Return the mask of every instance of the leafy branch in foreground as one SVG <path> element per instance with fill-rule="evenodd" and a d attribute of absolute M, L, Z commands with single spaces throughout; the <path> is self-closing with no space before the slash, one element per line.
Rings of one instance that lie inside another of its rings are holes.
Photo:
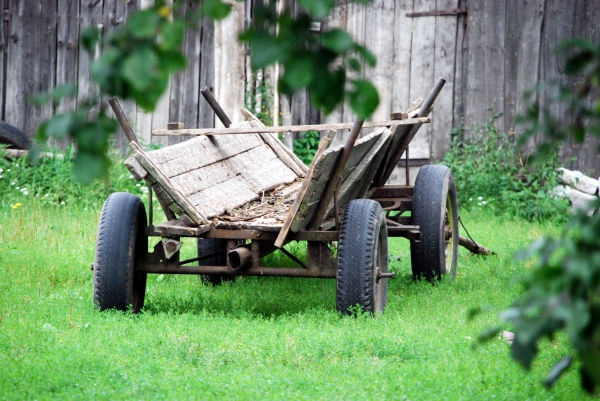
<path fill-rule="evenodd" d="M 255 70 L 277 63 L 283 64 L 284 72 L 278 84 L 282 93 L 291 94 L 305 87 L 310 91 L 312 103 L 327 113 L 346 99 L 359 117 L 366 118 L 374 111 L 380 101 L 377 91 L 371 82 L 363 79 L 346 80 L 348 70 L 359 72 L 362 60 L 373 67 L 376 61 L 374 56 L 364 47 L 355 42 L 347 32 L 338 28 L 325 31 L 319 36 L 310 33 L 311 21 L 323 19 L 332 12 L 336 0 L 298 0 L 306 12 L 293 15 L 288 12 L 277 13 L 274 1 L 256 8 L 249 28 L 238 37 L 252 47 L 252 66 Z M 133 13 L 123 25 L 102 39 L 97 28 L 90 28 L 81 33 L 81 44 L 91 54 L 99 46 L 102 50 L 101 55 L 90 66 L 92 80 L 102 95 L 134 100 L 143 110 L 152 111 L 168 85 L 170 75 L 186 67 L 186 59 L 181 49 L 185 31 L 203 18 L 222 19 L 230 13 L 231 6 L 221 0 L 195 0 L 196 7 L 182 13 L 159 0 L 155 6 Z M 106 178 L 109 164 L 108 152 L 109 140 L 118 125 L 107 114 L 98 94 L 90 94 L 77 110 L 57 114 L 39 126 L 36 140 L 39 145 L 51 139 L 72 140 L 76 146 L 74 173 L 79 180 L 89 183 L 98 178 Z M 58 103 L 62 98 L 76 95 L 77 90 L 74 85 L 67 85 L 34 99 L 39 103 L 52 101 Z M 371 0 L 353 0 L 368 4 Z M 175 2 L 175 9 L 181 3 Z"/>
<path fill-rule="evenodd" d="M 521 260 L 538 254 L 539 259 L 535 268 L 523 280 L 525 294 L 512 307 L 501 314 L 501 319 L 512 324 L 515 335 L 511 350 L 512 357 L 528 370 L 538 353 L 539 341 L 545 337 L 552 339 L 556 333 L 564 331 L 580 364 L 581 386 L 591 394 L 600 386 L 600 213 L 600 200 L 596 200 L 588 213 L 581 211 L 574 215 L 571 222 L 559 238 L 540 238 L 526 250 L 516 256 Z M 537 104 L 530 106 L 527 114 L 519 120 L 529 126 L 521 142 L 538 133 L 543 134 L 546 141 L 540 148 L 537 156 L 546 156 L 555 145 L 565 141 L 570 137 L 581 143 L 587 134 L 600 136 L 600 47 L 587 40 L 571 40 L 562 44 L 558 50 L 573 52 L 566 65 L 565 72 L 577 85 L 573 89 L 565 84 L 559 84 L 556 88 L 556 101 L 567 105 L 573 120 L 566 123 L 551 112 L 549 106 L 542 108 Z M 571 364 L 572 357 L 567 357 L 558 361 L 546 380 L 544 385 L 551 386 Z M 492 329 L 482 339 L 493 338 L 499 330 Z"/>

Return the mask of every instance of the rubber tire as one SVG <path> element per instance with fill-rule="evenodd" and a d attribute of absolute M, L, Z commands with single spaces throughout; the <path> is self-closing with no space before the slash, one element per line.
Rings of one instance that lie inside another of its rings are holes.
<path fill-rule="evenodd" d="M 387 227 L 384 213 L 379 203 L 368 199 L 357 199 L 349 202 L 345 209 L 340 229 L 338 248 L 336 287 L 336 309 L 344 315 L 352 315 L 356 313 L 355 307 L 360 306 L 361 310 L 372 314 L 384 312 L 387 301 L 387 279 L 377 280 L 378 270 L 383 273 L 388 272 L 388 242 Z"/>
<path fill-rule="evenodd" d="M 456 276 L 458 245 L 458 214 L 456 186 L 451 172 L 448 167 L 440 165 L 426 165 L 420 169 L 414 187 L 412 210 L 412 224 L 420 226 L 421 238 L 420 242 L 410 241 L 412 270 L 413 278 L 423 278 L 430 282 L 441 279 L 441 275 L 448 274 L 452 277 Z M 452 235 L 446 244 L 445 231 L 446 223 L 450 226 Z"/>
<path fill-rule="evenodd" d="M 125 311 L 130 309 L 134 313 L 138 313 L 142 308 L 144 303 L 147 274 L 136 270 L 136 266 L 148 252 L 148 238 L 144 232 L 144 228 L 147 224 L 146 213 L 144 205 L 140 198 L 132 194 L 119 192 L 111 194 L 107 199 L 102 209 L 99 222 L 94 267 L 94 302 L 101 310 L 114 309 Z"/>
<path fill-rule="evenodd" d="M 4 144 L 8 145 L 8 148 L 24 150 L 28 149 L 30 142 L 26 135 L 19 129 L 5 122 L 0 121 L 0 144 Z"/>
<path fill-rule="evenodd" d="M 199 238 L 197 241 L 197 248 L 198 258 L 210 254 L 214 254 L 214 256 L 198 261 L 198 266 L 226 266 L 227 241 L 225 239 L 215 238 Z M 225 275 L 210 275 L 204 274 L 200 277 L 205 284 L 210 284 L 214 286 L 222 284 L 225 281 L 231 281 L 235 279 L 235 276 Z"/>

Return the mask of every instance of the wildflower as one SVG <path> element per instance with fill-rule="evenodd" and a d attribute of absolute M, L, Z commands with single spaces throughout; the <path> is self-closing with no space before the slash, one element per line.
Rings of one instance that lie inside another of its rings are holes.
<path fill-rule="evenodd" d="M 486 204 L 486 201 L 483 201 L 481 202 L 483 206 L 484 205 Z"/>
<path fill-rule="evenodd" d="M 12 184 L 11 185 L 13 186 L 17 183 L 14 181 L 10 183 Z"/>
<path fill-rule="evenodd" d="M 469 202 L 470 202 L 474 199 L 471 198 L 469 198 Z"/>
<path fill-rule="evenodd" d="M 481 206 L 483 204 L 480 202 L 478 202 L 478 206 Z"/>
<path fill-rule="evenodd" d="M 1 175 L 4 171 L 1 167 L 0 169 L 0 173 Z"/>
<path fill-rule="evenodd" d="M 17 203 L 13 205 L 12 204 L 12 209 L 15 210 L 22 206 L 22 204 L 21 203 Z"/>
<path fill-rule="evenodd" d="M 481 197 L 480 195 L 477 199 L 480 201 L 484 200 L 483 199 L 482 195 Z"/>

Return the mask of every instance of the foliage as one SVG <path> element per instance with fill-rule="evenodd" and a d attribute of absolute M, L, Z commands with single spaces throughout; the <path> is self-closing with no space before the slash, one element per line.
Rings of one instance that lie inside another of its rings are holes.
<path fill-rule="evenodd" d="M 312 103 L 327 112 L 346 99 L 357 114 L 365 118 L 375 110 L 379 101 L 377 90 L 369 81 L 357 79 L 346 82 L 346 70 L 360 71 L 362 59 L 370 65 L 375 65 L 376 59 L 367 49 L 355 42 L 347 32 L 338 28 L 323 32 L 319 37 L 310 34 L 311 20 L 325 18 L 333 9 L 335 0 L 302 0 L 301 4 L 306 11 L 293 15 L 288 12 L 277 14 L 274 1 L 254 9 L 254 16 L 247 30 L 240 35 L 240 40 L 249 43 L 252 49 L 252 67 L 256 70 L 278 62 L 284 66 L 284 73 L 279 82 L 279 89 L 288 95 L 306 87 L 310 91 Z M 98 28 L 89 28 L 81 33 L 81 44 L 92 55 L 101 47 L 101 54 L 91 65 L 91 78 L 103 95 L 134 100 L 142 109 L 152 111 L 168 85 L 169 75 L 186 67 L 186 59 L 180 49 L 186 28 L 196 24 L 203 17 L 222 19 L 230 13 L 231 6 L 221 0 L 194 1 L 201 6 L 185 15 L 174 11 L 162 0 L 158 0 L 155 6 L 133 13 L 120 28 L 101 39 Z M 98 178 L 106 178 L 109 167 L 108 143 L 117 126 L 116 122 L 107 115 L 99 93 L 91 93 L 77 110 L 57 114 L 39 126 L 36 142 L 43 145 L 48 139 L 71 140 L 75 143 L 77 151 L 74 157 L 75 175 L 81 182 L 89 183 Z M 51 101 L 57 104 L 63 98 L 76 95 L 76 87 L 71 84 L 55 89 L 52 93 L 36 97 L 35 102 L 42 103 Z M 36 162 L 38 149 L 34 149 L 32 160 Z M 357 0 L 364 3 L 372 0 Z"/>
<path fill-rule="evenodd" d="M 139 315 L 97 311 L 92 304 L 92 261 L 99 213 L 76 205 L 33 207 L 27 205 L 16 209 L 0 206 L 0 391 L 2 399 L 153 400 L 178 399 L 225 400 L 366 400 L 407 399 L 412 400 L 519 399 L 540 400 L 549 399 L 566 400 L 583 399 L 585 393 L 577 387 L 577 372 L 568 372 L 551 394 L 535 384 L 556 358 L 568 351 L 564 338 L 543 350 L 530 376 L 518 369 L 506 355 L 507 344 L 502 340 L 493 341 L 487 348 L 472 349 L 478 331 L 493 321 L 491 315 L 471 324 L 464 319 L 469 304 L 488 301 L 496 312 L 521 292 L 511 278 L 529 269 L 527 264 L 500 257 L 485 259 L 460 251 L 460 273 L 456 280 L 443 280 L 434 286 L 411 280 L 409 242 L 401 238 L 390 238 L 391 268 L 398 276 L 389 282 L 387 313 L 375 318 L 341 318 L 335 311 L 335 280 L 245 277 L 218 287 L 204 286 L 197 276 L 171 275 L 167 281 L 149 274 L 145 310 Z M 501 254 L 510 254 L 540 233 L 557 233 L 553 224 L 524 222 L 516 226 L 484 210 L 461 213 L 475 237 Z M 182 258 L 195 257 L 195 242 L 183 238 Z M 300 258 L 306 257 L 293 242 L 285 247 Z M 263 260 L 265 266 L 279 265 L 276 259 Z"/>
<path fill-rule="evenodd" d="M 301 137 L 298 139 L 294 139 L 293 144 L 293 150 L 300 160 L 302 160 L 305 164 L 309 166 L 312 162 L 318 148 L 320 140 L 320 135 L 318 131 L 309 131 L 301 133 Z"/>
<path fill-rule="evenodd" d="M 294 15 L 288 10 L 278 14 L 274 1 L 255 9 L 251 26 L 239 36 L 240 40 L 250 44 L 252 55 L 252 69 L 257 70 L 279 62 L 283 67 L 283 74 L 278 83 L 280 92 L 290 95 L 299 90 L 305 88 L 309 90 L 311 102 L 328 114 L 340 103 L 346 99 L 355 113 L 364 120 L 377 108 L 379 97 L 377 91 L 372 83 L 363 79 L 356 79 L 346 82 L 347 69 L 357 72 L 361 70 L 361 60 L 372 66 L 376 63 L 375 57 L 363 46 L 354 41 L 350 34 L 341 28 L 335 28 L 323 31 L 318 36 L 311 34 L 310 29 L 312 20 L 322 20 L 330 14 L 335 4 L 335 0 L 304 0 L 300 3 L 307 12 Z"/>
<path fill-rule="evenodd" d="M 456 181 L 459 203 L 462 208 L 481 208 L 490 209 L 496 213 L 505 213 L 512 216 L 529 220 L 542 220 L 547 219 L 566 220 L 568 213 L 568 200 L 553 197 L 550 192 L 558 183 L 558 171 L 560 160 L 556 149 L 549 158 L 540 163 L 532 163 L 519 151 L 519 147 L 510 135 L 499 133 L 493 122 L 499 115 L 492 117 L 488 123 L 481 126 L 475 126 L 470 130 L 463 128 L 454 131 L 450 150 L 446 153 L 443 163 L 451 168 Z"/>
<path fill-rule="evenodd" d="M 4 157 L 4 152 L 0 149 L 0 192 L 2 196 L 0 207 L 13 207 L 18 204 L 27 207 L 35 205 L 40 206 L 58 206 L 63 205 L 71 207 L 76 204 L 80 207 L 89 208 L 96 208 L 103 203 L 110 193 L 117 191 L 126 191 L 141 196 L 148 193 L 146 186 L 135 182 L 115 151 L 109 152 L 110 168 L 108 172 L 109 180 L 92 186 L 82 184 L 74 175 L 76 161 L 73 157 L 75 153 L 72 146 L 60 152 L 56 150 L 47 153 L 54 155 L 41 158 L 36 166 L 30 165 L 24 158 L 14 159 L 8 159 Z"/>
<path fill-rule="evenodd" d="M 526 368 L 530 368 L 533 360 L 539 356 L 541 339 L 546 337 L 551 339 L 561 332 L 566 334 L 575 353 L 575 358 L 580 364 L 581 385 L 589 393 L 595 392 L 600 385 L 600 216 L 597 212 L 590 216 L 580 211 L 573 218 L 567 229 L 558 238 L 544 237 L 536 241 L 525 251 L 520 254 L 520 259 L 539 254 L 537 265 L 524 279 L 525 293 L 513 306 L 501 315 L 502 319 L 512 324 L 515 332 L 515 340 L 511 349 L 511 356 Z M 570 53 L 565 69 L 567 79 L 563 82 L 554 83 L 556 98 L 544 107 L 535 102 L 519 120 L 528 126 L 525 139 L 537 134 L 543 134 L 546 142 L 540 149 L 540 156 L 548 155 L 549 149 L 571 137 L 581 144 L 587 134 L 600 136 L 600 47 L 587 40 L 569 40 L 560 46 L 559 51 Z M 545 383 L 550 387 L 570 365 L 571 356 L 559 360 L 551 371 Z M 573 120 L 564 121 L 564 117 L 552 113 L 562 108 L 557 106 L 565 106 Z M 600 201 L 596 201 L 593 207 L 599 210 Z"/>
<path fill-rule="evenodd" d="M 271 85 L 264 80 L 259 80 L 257 76 L 253 75 L 250 80 L 251 85 L 246 88 L 245 95 L 245 107 L 254 113 L 259 120 L 266 126 L 273 126 L 273 93 Z"/>

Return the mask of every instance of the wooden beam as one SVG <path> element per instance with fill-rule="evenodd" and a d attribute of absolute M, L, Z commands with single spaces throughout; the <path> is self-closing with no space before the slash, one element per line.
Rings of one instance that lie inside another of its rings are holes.
<path fill-rule="evenodd" d="M 303 125 L 290 126 L 270 127 L 234 128 L 218 128 L 196 129 L 172 130 L 161 129 L 152 131 L 153 136 L 157 136 L 182 135 L 189 136 L 214 135 L 235 134 L 270 133 L 301 132 L 314 130 L 321 131 L 335 129 L 333 130 L 351 129 L 354 123 L 338 123 L 336 124 L 325 124 Z M 362 128 L 388 127 L 402 125 L 413 125 L 425 123 L 429 123 L 430 119 L 426 117 L 421 118 L 414 118 L 403 120 L 390 120 L 375 122 L 365 122 Z"/>

